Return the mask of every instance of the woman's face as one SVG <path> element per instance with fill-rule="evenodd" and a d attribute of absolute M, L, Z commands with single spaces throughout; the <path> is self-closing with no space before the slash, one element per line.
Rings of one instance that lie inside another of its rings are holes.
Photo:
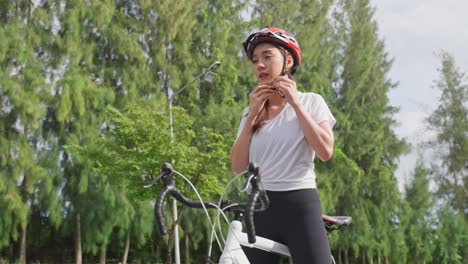
<path fill-rule="evenodd" d="M 282 51 L 275 46 L 269 43 L 261 43 L 256 46 L 253 52 L 252 61 L 253 67 L 253 71 L 255 75 L 261 84 L 267 84 L 271 82 L 275 77 L 279 76 L 282 72 L 283 67 L 284 59 Z M 286 70 L 293 66 L 293 60 L 292 56 L 288 55 L 286 66 Z"/>

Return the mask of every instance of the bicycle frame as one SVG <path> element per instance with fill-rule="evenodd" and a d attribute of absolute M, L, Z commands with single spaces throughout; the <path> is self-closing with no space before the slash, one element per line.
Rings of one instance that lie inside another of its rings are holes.
<path fill-rule="evenodd" d="M 290 253 L 288 247 L 282 244 L 269 239 L 263 238 L 256 235 L 256 242 L 253 244 L 249 244 L 247 234 L 242 232 L 242 224 L 239 220 L 235 220 L 230 223 L 229 227 L 229 231 L 222 254 L 219 261 L 219 264 L 250 264 L 250 263 L 240 245 L 255 248 L 269 252 L 274 253 L 280 254 L 286 256 L 290 256 Z"/>

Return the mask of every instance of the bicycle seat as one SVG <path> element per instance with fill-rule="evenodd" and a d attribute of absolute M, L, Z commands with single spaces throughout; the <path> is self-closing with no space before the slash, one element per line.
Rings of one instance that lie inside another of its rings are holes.
<path fill-rule="evenodd" d="M 332 231 L 340 229 L 342 226 L 346 226 L 350 224 L 352 221 L 352 217 L 348 216 L 332 216 L 322 215 L 322 218 L 326 229 L 328 233 L 331 233 Z"/>

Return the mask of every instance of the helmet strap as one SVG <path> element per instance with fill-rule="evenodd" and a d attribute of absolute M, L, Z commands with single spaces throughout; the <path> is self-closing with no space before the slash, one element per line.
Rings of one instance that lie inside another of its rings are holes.
<path fill-rule="evenodd" d="M 283 63 L 282 70 L 280 76 L 283 76 L 289 74 L 289 71 L 286 71 L 287 57 L 288 53 L 287 53 L 286 49 L 285 49 L 281 47 L 282 48 L 279 48 L 283 55 L 284 61 L 283 59 Z"/>

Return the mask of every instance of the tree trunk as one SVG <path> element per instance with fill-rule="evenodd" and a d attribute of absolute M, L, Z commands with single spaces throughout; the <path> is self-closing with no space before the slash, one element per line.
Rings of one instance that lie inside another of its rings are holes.
<path fill-rule="evenodd" d="M 174 234 L 172 229 L 171 228 L 170 233 L 168 233 L 169 238 L 168 239 L 168 245 L 166 257 L 166 264 L 172 264 L 172 256 L 173 240 Z"/>
<path fill-rule="evenodd" d="M 14 250 L 14 244 L 10 239 L 11 244 L 10 242 L 9 251 L 9 261 L 12 263 L 14 263 L 15 259 Z"/>
<path fill-rule="evenodd" d="M 130 241 L 130 230 L 128 230 L 126 238 L 125 247 L 124 256 L 123 254 L 122 264 L 126 264 L 127 262 L 128 255 L 129 251 Z"/>
<path fill-rule="evenodd" d="M 78 264 L 82 264 L 82 259 L 81 240 L 81 225 L 80 214 L 78 213 L 76 213 L 75 220 L 75 259 L 76 259 L 75 263 Z"/>
<path fill-rule="evenodd" d="M 345 254 L 344 258 L 345 256 L 345 263 L 348 264 L 349 264 L 349 258 L 348 249 L 346 249 L 344 253 Z"/>
<path fill-rule="evenodd" d="M 379 252 L 378 250 L 378 256 L 377 263 L 380 264 L 381 264 L 380 250 Z"/>
<path fill-rule="evenodd" d="M 335 254 L 338 256 L 335 256 L 335 262 L 339 264 L 341 264 L 341 247 L 338 246 L 338 254 Z M 339 258 L 336 258 L 337 257 Z"/>
<path fill-rule="evenodd" d="M 190 260 L 189 243 L 189 238 L 187 234 L 185 234 L 185 262 L 186 264 L 190 264 Z"/>
<path fill-rule="evenodd" d="M 21 234 L 20 251 L 20 262 L 21 264 L 25 264 L 26 262 L 26 240 L 27 228 L 26 224 L 22 224 L 21 227 Z"/>
<path fill-rule="evenodd" d="M 101 264 L 105 264 L 106 262 L 106 252 L 107 246 L 104 242 L 101 246 L 100 255 L 100 259 L 99 263 Z"/>
<path fill-rule="evenodd" d="M 213 262 L 211 260 L 210 256 L 211 258 L 212 242 L 211 244 L 209 243 L 213 241 L 212 240 L 211 238 L 210 240 L 211 232 L 208 232 L 207 235 L 207 246 L 208 244 L 207 250 L 205 254 L 206 258 L 205 256 L 205 264 L 209 264 Z"/>

